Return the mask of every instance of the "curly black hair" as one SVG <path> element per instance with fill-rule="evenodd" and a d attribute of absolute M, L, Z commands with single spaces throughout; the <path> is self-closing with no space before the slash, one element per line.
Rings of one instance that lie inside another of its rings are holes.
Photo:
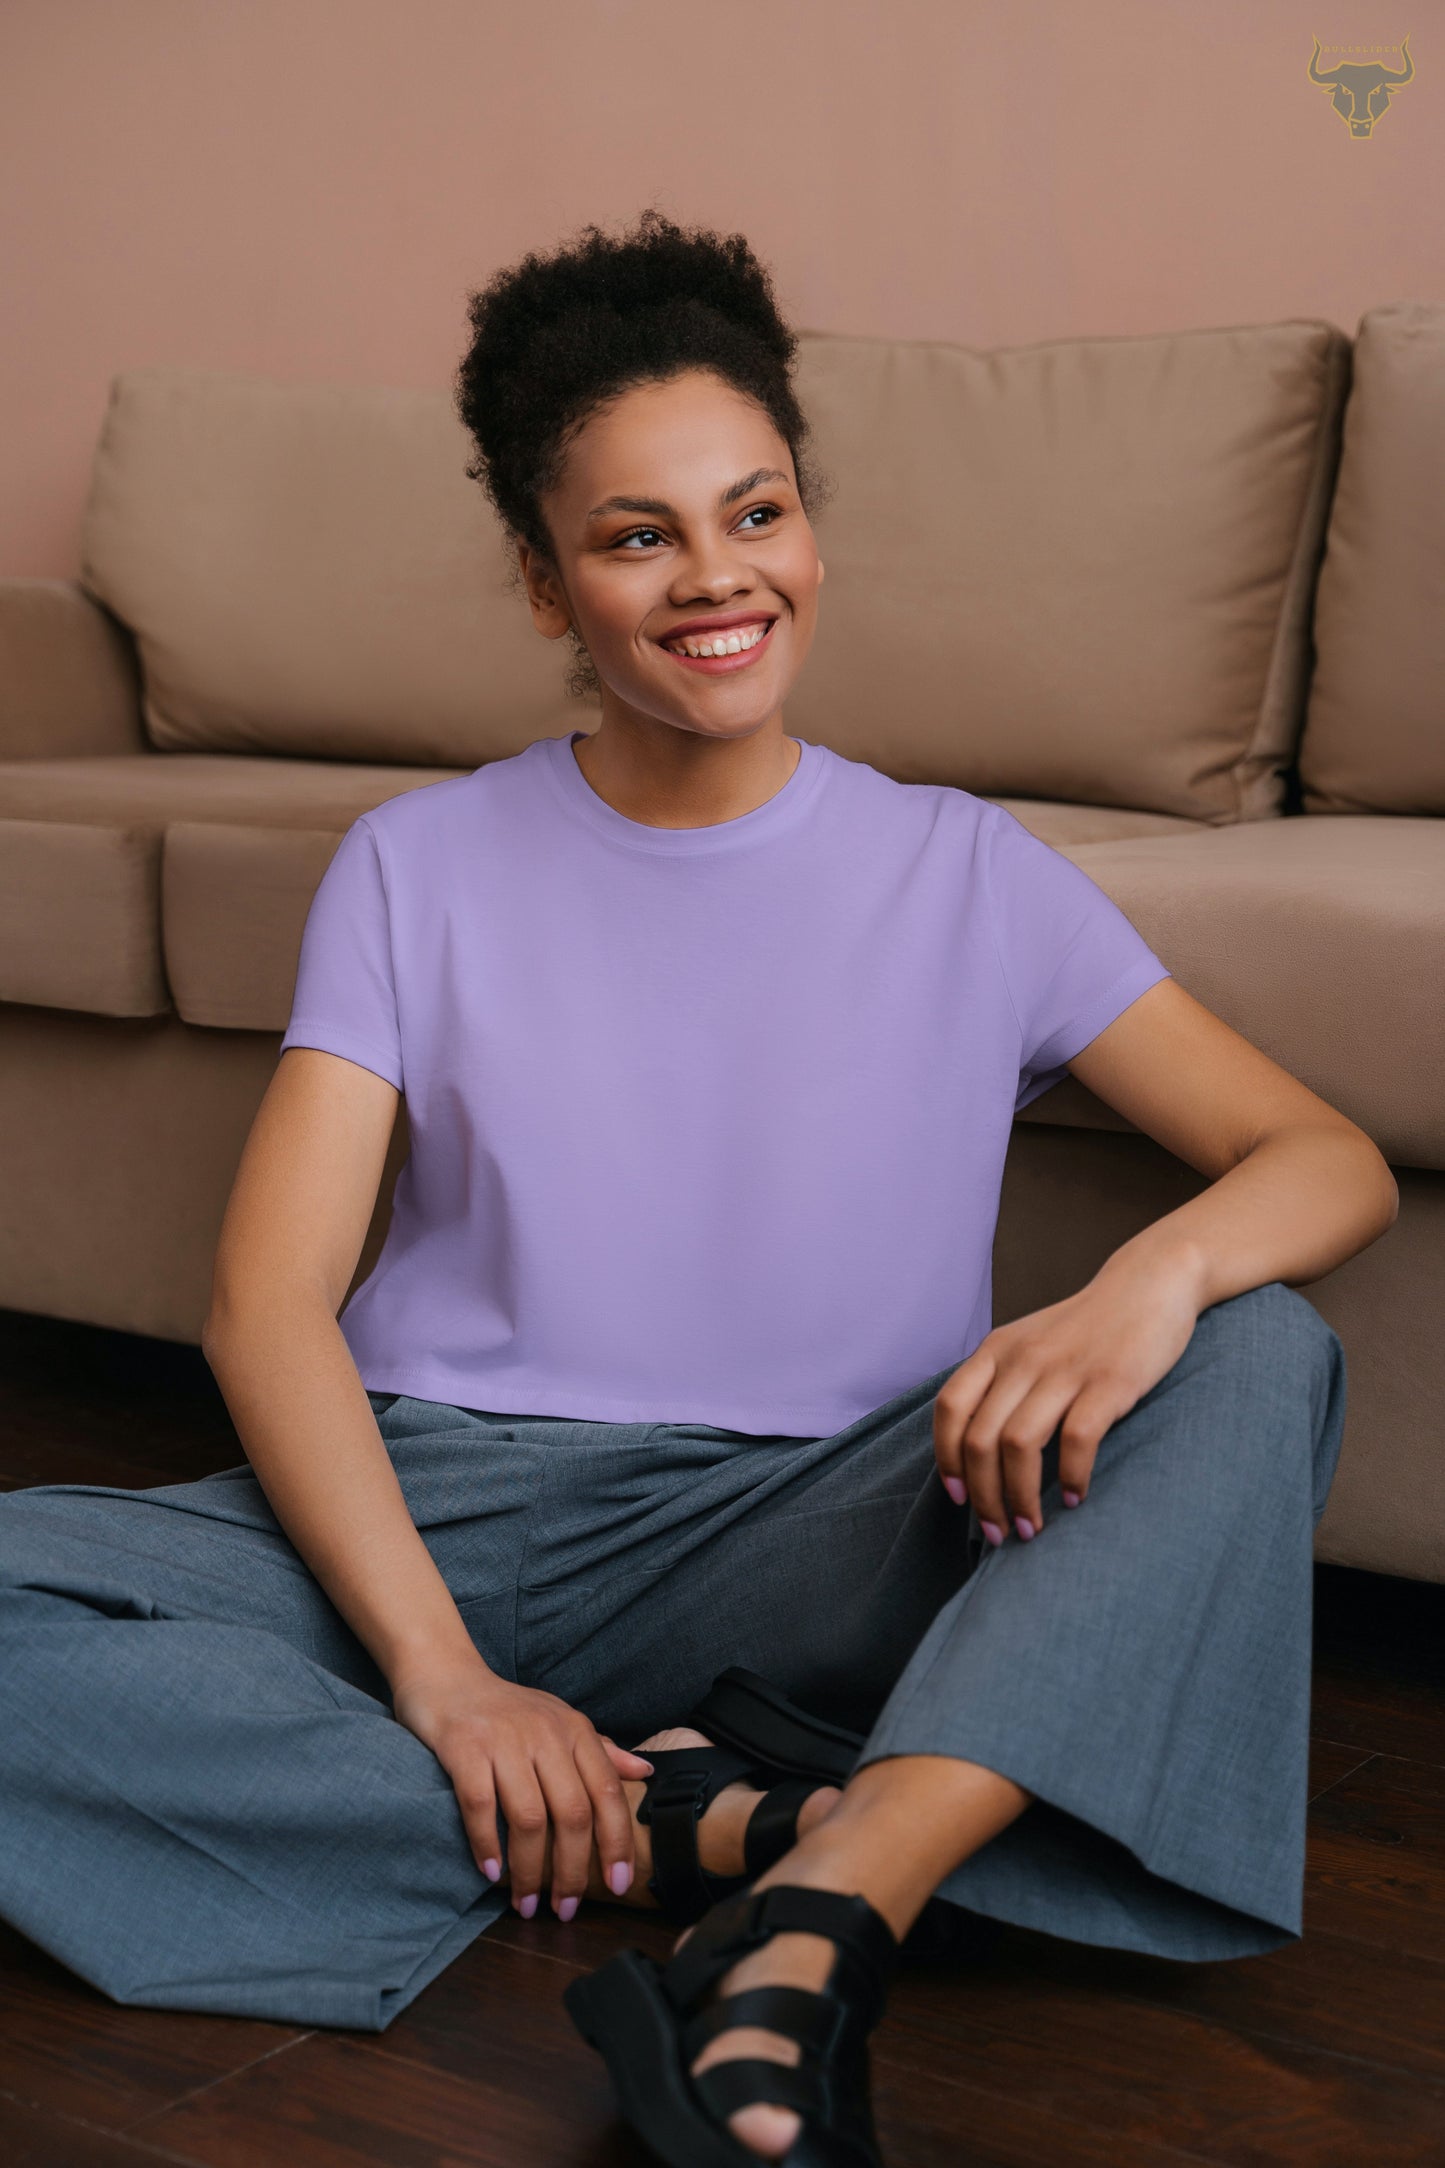
<path fill-rule="evenodd" d="M 549 562 L 555 556 L 539 500 L 559 480 L 568 444 L 590 416 L 621 391 L 696 367 L 708 367 L 763 407 L 790 448 L 804 511 L 812 518 L 832 493 L 832 484 L 812 463 L 809 426 L 795 396 L 791 373 L 798 340 L 780 315 L 769 275 L 743 236 L 681 226 L 655 208 L 647 208 L 630 230 L 611 237 L 593 223 L 549 256 L 529 253 L 468 298 L 473 340 L 456 374 L 456 407 L 477 448 L 466 474 L 483 485 L 513 545 L 518 538 Z M 573 627 L 574 662 L 566 689 L 578 697 L 601 691 L 594 665 Z"/>

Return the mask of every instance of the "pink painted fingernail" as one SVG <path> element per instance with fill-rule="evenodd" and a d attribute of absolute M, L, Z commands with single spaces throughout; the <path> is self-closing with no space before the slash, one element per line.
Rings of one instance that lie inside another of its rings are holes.
<path fill-rule="evenodd" d="M 482 1864 L 484 1873 L 491 1882 L 495 1883 L 500 1880 L 502 1871 L 500 1862 L 494 1858 L 487 1858 Z"/>
<path fill-rule="evenodd" d="M 942 1479 L 945 1490 L 956 1506 L 963 1506 L 968 1500 L 963 1480 L 955 1476 L 946 1476 Z"/>
<path fill-rule="evenodd" d="M 608 1885 L 616 1896 L 623 1896 L 630 1887 L 633 1879 L 633 1867 L 625 1862 L 616 1862 L 608 1871 Z"/>
<path fill-rule="evenodd" d="M 534 1893 L 518 1899 L 516 1904 L 516 1908 L 523 1919 L 530 1920 L 535 1914 L 538 1904 L 538 1896 Z"/>
<path fill-rule="evenodd" d="M 1063 1489 L 1062 1494 L 1065 1505 L 1071 1507 L 1077 1507 L 1081 1502 L 1081 1494 L 1068 1489 Z"/>
<path fill-rule="evenodd" d="M 580 1900 L 574 1896 L 569 1896 L 558 1901 L 556 1908 L 557 1917 L 564 1922 L 570 1922 L 576 1915 Z"/>
<path fill-rule="evenodd" d="M 980 1526 L 991 1545 L 995 1546 L 1001 1545 L 1004 1540 L 1004 1535 L 1002 1530 L 998 1525 L 986 1520 L 981 1520 Z"/>
<path fill-rule="evenodd" d="M 1036 1532 L 1032 1521 L 1024 1516 L 1016 1516 L 1015 1525 L 1019 1536 L 1026 1541 L 1032 1539 Z"/>

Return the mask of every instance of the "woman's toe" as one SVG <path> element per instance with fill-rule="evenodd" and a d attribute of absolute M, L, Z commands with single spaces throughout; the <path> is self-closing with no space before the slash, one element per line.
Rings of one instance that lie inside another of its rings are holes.
<path fill-rule="evenodd" d="M 766 2104 L 760 2104 L 736 2112 L 728 2120 L 728 2126 L 739 2142 L 766 2159 L 781 2159 L 793 2145 L 801 2128 L 801 2120 L 793 2111 Z"/>
<path fill-rule="evenodd" d="M 735 2111 L 727 2120 L 729 2128 L 741 2143 L 764 2158 L 780 2158 L 788 2151 L 801 2131 L 801 2119 L 793 2111 L 765 2101 Z M 796 2045 L 771 2032 L 738 2027 L 718 2036 L 691 2065 L 695 2077 L 708 2068 L 743 2057 L 793 2064 L 798 2060 Z"/>

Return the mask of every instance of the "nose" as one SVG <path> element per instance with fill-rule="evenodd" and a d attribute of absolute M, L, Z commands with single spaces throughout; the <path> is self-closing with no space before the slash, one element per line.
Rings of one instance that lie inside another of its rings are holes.
<path fill-rule="evenodd" d="M 694 599 L 704 599 L 718 603 L 729 600 L 736 594 L 750 590 L 754 583 L 752 573 L 728 537 L 713 536 L 693 544 L 679 559 L 670 598 L 675 607 L 682 607 Z"/>

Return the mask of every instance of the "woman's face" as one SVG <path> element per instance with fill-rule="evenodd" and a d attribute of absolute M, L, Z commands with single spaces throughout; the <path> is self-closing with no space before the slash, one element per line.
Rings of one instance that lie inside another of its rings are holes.
<path fill-rule="evenodd" d="M 811 646 L 823 567 L 798 495 L 791 452 L 764 409 L 709 370 L 691 369 L 670 379 L 630 388 L 589 419 L 566 451 L 561 481 L 542 501 L 556 562 L 550 566 L 522 546 L 520 555 L 535 624 L 548 637 L 561 638 L 574 623 L 602 683 L 603 720 L 624 711 L 709 737 L 744 737 L 776 718 Z M 715 640 L 742 645 L 718 658 L 688 657 L 683 648 Z"/>

